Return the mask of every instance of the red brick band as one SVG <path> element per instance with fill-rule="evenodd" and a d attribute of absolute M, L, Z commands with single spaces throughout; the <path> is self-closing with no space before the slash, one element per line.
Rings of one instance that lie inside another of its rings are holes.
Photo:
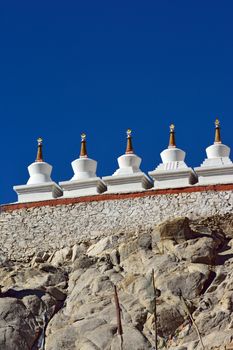
<path fill-rule="evenodd" d="M 40 201 L 25 203 L 5 204 L 0 206 L 0 211 L 11 211 L 24 208 L 29 208 L 45 206 L 70 205 L 70 204 L 90 202 L 97 201 L 116 200 L 120 200 L 136 198 L 152 196 L 161 195 L 175 194 L 186 193 L 198 192 L 215 191 L 233 191 L 233 184 L 225 184 L 223 185 L 195 186 L 186 187 L 182 188 L 166 189 L 161 189 L 147 190 L 142 192 L 111 194 L 103 193 L 103 194 L 88 196 L 79 197 L 71 198 L 62 198 Z"/>

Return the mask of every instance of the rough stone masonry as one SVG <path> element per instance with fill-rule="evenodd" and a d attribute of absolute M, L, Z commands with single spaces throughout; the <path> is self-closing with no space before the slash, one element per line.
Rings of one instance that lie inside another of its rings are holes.
<path fill-rule="evenodd" d="M 15 204 L 2 206 L 0 218 L 1 240 L 1 255 L 14 260 L 28 260 L 36 253 L 49 253 L 82 242 L 115 234 L 135 232 L 142 230 L 149 230 L 164 220 L 183 216 L 192 219 L 217 215 L 222 215 L 232 212 L 233 204 L 233 185 L 220 185 L 206 187 L 193 187 L 180 190 L 146 191 L 134 194 L 105 195 L 93 196 L 89 200 L 85 198 L 61 200 L 62 199 L 26 204 Z"/>

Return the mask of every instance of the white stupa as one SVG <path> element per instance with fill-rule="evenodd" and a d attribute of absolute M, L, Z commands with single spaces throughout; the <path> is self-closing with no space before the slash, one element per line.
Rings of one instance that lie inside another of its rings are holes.
<path fill-rule="evenodd" d="M 53 182 L 51 178 L 52 167 L 49 163 L 44 162 L 42 154 L 42 138 L 38 138 L 38 145 L 37 156 L 35 162 L 28 166 L 28 171 L 30 176 L 28 181 L 26 185 L 14 186 L 13 188 L 18 196 L 18 202 L 26 202 L 39 201 L 56 198 L 62 195 L 62 191 L 60 187 L 54 182 Z"/>
<path fill-rule="evenodd" d="M 131 131 L 129 128 L 127 131 L 127 145 L 125 154 L 121 156 L 117 159 L 119 167 L 112 176 L 102 177 L 107 186 L 107 193 L 129 192 L 140 191 L 146 189 L 152 188 L 152 183 L 148 176 L 140 170 L 141 158 L 134 154 L 132 143 Z"/>
<path fill-rule="evenodd" d="M 215 139 L 214 144 L 206 148 L 207 157 L 201 165 L 201 166 L 194 169 L 198 176 L 198 181 L 200 185 L 219 184 L 233 183 L 233 164 L 229 157 L 230 155 L 230 148 L 222 143 L 221 139 L 220 130 L 220 123 L 218 119 L 216 119 L 215 124 Z"/>
<path fill-rule="evenodd" d="M 95 160 L 88 158 L 87 154 L 86 145 L 86 136 L 83 132 L 81 135 L 81 144 L 80 157 L 72 162 L 71 165 L 74 172 L 74 176 L 68 181 L 59 182 L 59 184 L 63 190 L 64 197 L 74 197 L 99 194 L 106 190 L 106 186 L 100 178 L 96 176 L 97 163 Z"/>
<path fill-rule="evenodd" d="M 154 187 L 162 189 L 169 188 L 176 188 L 185 187 L 193 184 L 197 182 L 196 176 L 192 168 L 188 167 L 185 162 L 185 155 L 186 155 L 184 151 L 176 147 L 175 138 L 175 128 L 174 124 L 170 124 L 170 135 L 168 148 L 161 152 L 160 157 L 161 155 L 162 163 L 153 171 L 149 172 L 149 175 L 153 178 L 154 182 Z"/>

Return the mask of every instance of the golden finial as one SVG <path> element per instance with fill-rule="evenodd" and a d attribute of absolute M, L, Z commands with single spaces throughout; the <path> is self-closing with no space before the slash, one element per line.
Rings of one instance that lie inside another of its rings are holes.
<path fill-rule="evenodd" d="M 86 139 L 86 135 L 87 134 L 83 133 L 81 135 L 81 141 L 85 141 Z"/>
<path fill-rule="evenodd" d="M 221 143 L 220 127 L 220 122 L 218 118 L 216 118 L 215 123 L 215 139 L 214 143 L 218 143 L 217 144 Z"/>
<path fill-rule="evenodd" d="M 127 133 L 126 131 L 127 135 L 128 139 L 131 135 L 132 133 L 132 130 L 131 129 L 127 129 Z"/>
<path fill-rule="evenodd" d="M 87 158 L 86 142 L 86 135 L 87 134 L 83 133 L 81 135 L 81 145 L 80 154 L 80 158 Z"/>
<path fill-rule="evenodd" d="M 176 147 L 175 138 L 175 130 L 174 132 L 175 128 L 175 125 L 173 124 L 170 125 L 170 130 L 169 143 L 168 148 L 172 148 Z"/>
<path fill-rule="evenodd" d="M 132 138 L 131 133 L 132 135 L 132 131 L 131 129 L 127 129 L 127 133 L 126 131 L 127 137 L 127 141 L 126 152 L 124 153 L 128 154 L 132 154 L 134 153 L 133 150 L 132 142 Z"/>
<path fill-rule="evenodd" d="M 176 125 L 172 124 L 170 126 L 170 132 L 173 132 L 175 128 L 175 126 Z"/>
<path fill-rule="evenodd" d="M 40 136 L 37 140 L 38 144 L 37 154 L 36 161 L 37 162 L 43 162 L 42 149 L 42 144 L 43 140 Z"/>

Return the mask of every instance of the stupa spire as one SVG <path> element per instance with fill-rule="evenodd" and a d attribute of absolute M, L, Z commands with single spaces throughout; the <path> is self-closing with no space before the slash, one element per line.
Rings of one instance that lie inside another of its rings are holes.
<path fill-rule="evenodd" d="M 127 137 L 127 142 L 126 149 L 124 154 L 117 158 L 117 160 L 119 167 L 111 176 L 106 176 L 102 178 L 107 186 L 107 193 L 113 193 L 128 192 L 130 191 L 135 192 L 150 188 L 152 187 L 152 183 L 148 176 L 141 171 L 140 166 L 141 162 L 141 158 L 137 156 L 134 152 L 132 142 L 132 133 L 131 129 L 127 129 L 126 133 Z"/>
<path fill-rule="evenodd" d="M 128 154 L 132 154 L 134 153 L 133 149 L 132 140 L 132 130 L 130 129 L 128 129 L 126 133 L 127 135 L 127 144 L 125 153 Z"/>
<path fill-rule="evenodd" d="M 37 140 L 38 144 L 37 154 L 36 161 L 37 162 L 43 162 L 42 147 L 43 140 L 40 136 Z"/>
<path fill-rule="evenodd" d="M 39 201 L 56 198 L 62 196 L 62 191 L 60 187 L 51 179 L 52 166 L 43 160 L 42 151 L 42 144 L 43 140 L 40 136 L 37 140 L 38 145 L 37 154 L 36 158 L 34 162 L 28 166 L 28 170 L 30 177 L 25 185 L 14 186 L 14 189 L 18 195 L 18 202 L 30 202 Z"/>
<path fill-rule="evenodd" d="M 215 120 L 215 139 L 214 143 L 217 144 L 223 143 L 221 142 L 220 127 L 220 122 L 218 118 Z"/>
<path fill-rule="evenodd" d="M 199 167 L 193 168 L 198 176 L 198 181 L 200 185 L 225 184 L 233 183 L 233 166 L 232 162 L 230 158 L 230 147 L 222 143 L 221 138 L 220 127 L 220 123 L 219 119 L 215 119 L 215 136 L 214 143 L 207 147 L 206 150 L 207 158 L 205 158 L 203 163 Z"/>
<path fill-rule="evenodd" d="M 176 147 L 175 138 L 175 130 L 174 132 L 175 128 L 175 125 L 173 124 L 170 125 L 170 130 L 169 143 L 168 148 L 172 148 Z"/>
<path fill-rule="evenodd" d="M 188 186 L 197 182 L 196 176 L 192 168 L 188 167 L 185 161 L 185 153 L 183 150 L 176 147 L 175 136 L 175 128 L 174 124 L 170 124 L 170 128 L 169 143 L 167 148 L 160 153 L 162 161 L 153 171 L 149 172 L 149 176 L 150 175 L 154 181 L 154 188 L 175 188 L 184 187 Z"/>
<path fill-rule="evenodd" d="M 106 186 L 102 180 L 96 175 L 97 161 L 94 160 L 88 157 L 87 153 L 86 144 L 86 134 L 82 132 L 81 137 L 81 142 L 80 153 L 79 158 L 72 161 L 71 165 L 74 173 L 72 177 L 69 181 L 63 181 L 59 183 L 63 191 L 63 197 L 76 197 L 88 195 L 93 195 L 101 193 L 106 191 Z"/>
<path fill-rule="evenodd" d="M 86 135 L 87 134 L 83 133 L 81 135 L 81 145 L 80 154 L 80 158 L 87 158 L 87 154 L 86 143 Z"/>

